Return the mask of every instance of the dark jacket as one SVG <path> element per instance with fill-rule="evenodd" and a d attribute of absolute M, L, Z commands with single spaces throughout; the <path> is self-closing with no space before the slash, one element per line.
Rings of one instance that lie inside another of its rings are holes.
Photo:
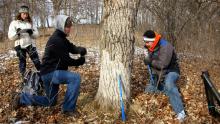
<path fill-rule="evenodd" d="M 158 44 L 158 49 L 152 53 L 152 60 L 151 65 L 153 72 L 154 73 L 158 75 L 159 75 L 161 70 L 164 72 L 161 74 L 166 74 L 170 72 L 176 72 L 180 74 L 180 72 L 177 56 L 175 52 L 174 47 L 167 41 L 163 39 L 161 39 Z"/>
<path fill-rule="evenodd" d="M 79 54 L 81 49 L 81 47 L 77 47 L 70 42 L 66 37 L 66 34 L 59 30 L 56 30 L 53 34 L 49 39 L 47 43 L 45 48 L 45 52 L 42 60 L 41 75 L 43 75 L 51 72 L 57 70 L 67 70 L 68 68 L 68 66 L 78 66 L 84 64 L 85 60 L 85 58 L 81 57 L 80 58 L 76 60 L 71 58 L 69 55 L 69 53 L 75 54 Z"/>

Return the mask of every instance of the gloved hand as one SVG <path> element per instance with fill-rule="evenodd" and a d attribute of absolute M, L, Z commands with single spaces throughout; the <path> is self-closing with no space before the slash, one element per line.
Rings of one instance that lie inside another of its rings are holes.
<path fill-rule="evenodd" d="M 19 27 L 16 31 L 17 35 L 20 36 L 21 27 L 20 29 Z"/>
<path fill-rule="evenodd" d="M 79 65 L 83 65 L 85 62 L 85 57 L 80 57 L 77 61 L 77 62 Z"/>
<path fill-rule="evenodd" d="M 145 56 L 144 61 L 145 65 L 147 65 L 151 64 L 152 60 L 152 58 L 149 54 L 149 56 Z"/>
<path fill-rule="evenodd" d="M 28 30 L 33 30 L 31 29 L 21 29 L 19 28 L 16 30 L 18 35 L 22 34 L 23 33 L 28 33 Z M 33 34 L 33 31 L 32 32 Z"/>
<path fill-rule="evenodd" d="M 33 34 L 33 30 L 31 29 L 27 29 L 26 32 L 31 36 Z"/>
<path fill-rule="evenodd" d="M 80 47 L 80 51 L 79 49 L 80 53 L 80 55 L 83 56 L 87 54 L 87 52 L 86 48 L 82 47 Z"/>

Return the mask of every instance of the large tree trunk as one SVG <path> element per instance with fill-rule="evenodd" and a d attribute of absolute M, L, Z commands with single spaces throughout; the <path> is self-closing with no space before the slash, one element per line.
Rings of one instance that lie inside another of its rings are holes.
<path fill-rule="evenodd" d="M 132 62 L 134 51 L 134 40 L 135 42 L 134 31 L 135 23 L 139 1 L 140 0 L 104 0 L 104 14 L 103 31 L 101 43 L 101 63 L 100 76 L 98 92 L 96 98 L 96 100 L 100 106 L 100 107 L 109 109 L 110 108 L 114 108 L 114 110 L 120 108 L 118 80 L 117 81 L 118 75 L 121 75 L 123 84 L 123 98 L 125 103 L 129 102 L 130 96 L 130 90 L 131 72 Z"/>

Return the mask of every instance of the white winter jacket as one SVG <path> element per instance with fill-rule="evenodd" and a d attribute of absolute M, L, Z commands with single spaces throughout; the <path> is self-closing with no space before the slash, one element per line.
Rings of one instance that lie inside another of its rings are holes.
<path fill-rule="evenodd" d="M 33 45 L 33 47 L 36 47 L 35 39 L 37 38 L 39 34 L 37 28 L 32 26 L 29 22 L 19 20 L 16 20 L 12 21 L 9 27 L 8 36 L 9 39 L 13 41 L 15 41 L 15 47 L 19 45 L 22 47 L 20 48 L 25 48 L 29 46 L 29 45 Z M 21 33 L 19 37 L 17 34 L 17 30 L 18 28 L 23 29 L 33 29 L 33 33 L 30 37 L 28 33 Z"/>

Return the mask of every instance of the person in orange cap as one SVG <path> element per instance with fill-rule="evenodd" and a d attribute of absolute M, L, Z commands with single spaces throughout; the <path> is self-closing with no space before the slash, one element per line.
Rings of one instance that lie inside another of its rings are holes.
<path fill-rule="evenodd" d="M 184 120 L 186 116 L 184 109 L 183 104 L 181 97 L 181 96 L 176 85 L 176 83 L 179 78 L 180 74 L 180 70 L 176 53 L 174 48 L 173 45 L 166 40 L 162 38 L 160 34 L 158 34 L 151 30 L 147 30 L 143 35 L 143 39 L 145 44 L 144 46 L 146 49 L 144 61 L 145 65 L 147 65 L 151 68 L 152 76 L 150 82 L 145 89 L 146 94 L 147 93 L 154 93 L 160 91 L 161 91 L 166 94 L 169 98 L 169 100 L 173 109 L 177 115 L 177 119 L 180 121 Z"/>

